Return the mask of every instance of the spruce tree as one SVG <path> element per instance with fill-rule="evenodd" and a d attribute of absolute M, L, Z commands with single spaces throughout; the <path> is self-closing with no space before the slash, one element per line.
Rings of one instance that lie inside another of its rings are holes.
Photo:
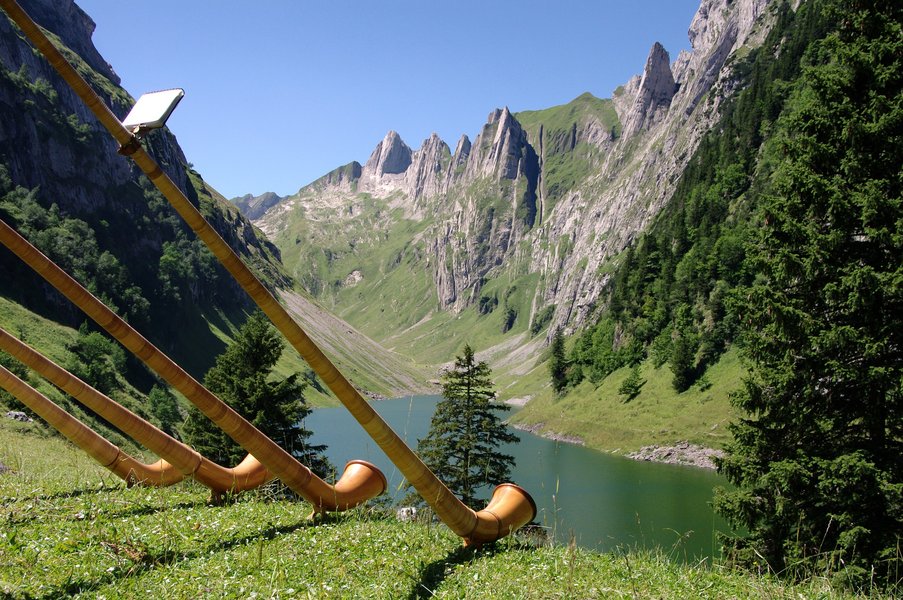
<path fill-rule="evenodd" d="M 559 327 L 554 334 L 551 345 L 551 355 L 549 365 L 552 386 L 556 393 L 561 393 L 567 386 L 567 360 L 563 335 Z"/>
<path fill-rule="evenodd" d="M 836 30 L 810 49 L 808 66 L 776 127 L 775 175 L 758 219 L 758 233 L 747 250 L 758 279 L 737 295 L 751 372 L 737 403 L 749 416 L 733 426 L 734 439 L 720 468 L 738 490 L 719 494 L 715 507 L 749 534 L 731 541 L 733 555 L 787 574 L 834 573 L 859 586 L 881 579 L 893 585 L 902 577 L 900 546 L 903 529 L 903 202 L 903 35 L 903 3 L 887 1 L 835 0 L 826 4 Z"/>
<path fill-rule="evenodd" d="M 495 394 L 491 380 L 491 370 L 485 362 L 475 360 L 473 349 L 466 345 L 462 356 L 456 357 L 454 367 L 443 375 L 442 400 L 437 404 L 427 436 L 418 442 L 418 452 L 426 464 L 465 504 L 472 505 L 477 501 L 477 490 L 482 486 L 501 483 L 510 479 L 510 472 L 515 458 L 498 450 L 502 444 L 519 442 L 517 436 L 507 430 L 498 413 L 510 410 L 510 406 L 494 402 Z"/>
<path fill-rule="evenodd" d="M 310 412 L 304 401 L 303 392 L 305 385 L 295 374 L 280 380 L 271 380 L 271 373 L 283 350 L 284 342 L 262 312 L 258 311 L 251 316 L 242 327 L 233 343 L 217 358 L 214 366 L 206 373 L 204 385 L 275 442 L 322 477 L 332 476 L 333 469 L 323 454 L 326 446 L 309 444 L 311 432 L 302 426 L 302 421 Z M 225 466 L 233 466 L 245 456 L 246 452 L 197 409 L 192 407 L 184 427 L 187 442 L 209 459 Z"/>

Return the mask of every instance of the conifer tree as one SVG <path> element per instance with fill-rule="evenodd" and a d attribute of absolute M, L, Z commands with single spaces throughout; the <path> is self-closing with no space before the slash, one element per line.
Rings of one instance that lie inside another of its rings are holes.
<path fill-rule="evenodd" d="M 235 340 L 217 360 L 204 379 L 204 385 L 270 438 L 322 477 L 331 476 L 333 469 L 323 454 L 326 446 L 309 444 L 311 432 L 303 427 L 301 422 L 310 412 L 304 401 L 303 392 L 305 385 L 295 374 L 281 380 L 271 380 L 271 373 L 283 350 L 284 342 L 262 312 L 257 311 L 245 322 Z M 197 409 L 192 407 L 184 427 L 187 442 L 208 458 L 225 466 L 233 466 L 245 456 L 246 452 Z"/>
<path fill-rule="evenodd" d="M 498 450 L 502 444 L 519 442 L 517 436 L 510 432 L 497 413 L 511 410 L 508 405 L 493 402 L 495 395 L 491 380 L 491 370 L 485 362 L 477 361 L 470 346 L 466 344 L 463 355 L 456 358 L 454 367 L 443 376 L 442 400 L 437 404 L 427 436 L 418 442 L 418 452 L 424 461 L 450 489 L 466 504 L 473 505 L 477 499 L 477 491 L 481 486 L 501 483 L 510 479 L 510 471 L 514 464 L 514 458 Z"/>
<path fill-rule="evenodd" d="M 549 365 L 551 380 L 553 388 L 557 393 L 562 392 L 567 386 L 567 360 L 563 335 L 559 327 L 554 334 L 551 345 L 551 355 Z"/>
<path fill-rule="evenodd" d="M 730 543 L 734 555 L 786 574 L 835 572 L 857 586 L 881 579 L 893 585 L 902 577 L 900 546 L 903 533 L 903 176 L 903 38 L 900 34 L 903 6 L 899 1 L 835 0 L 825 3 L 836 30 L 809 50 L 810 62 L 777 125 L 776 172 L 760 215 L 758 233 L 748 250 L 759 278 L 738 295 L 751 374 L 737 403 L 750 415 L 733 427 L 734 439 L 720 469 L 739 489 L 719 495 L 715 507 L 749 534 Z"/>

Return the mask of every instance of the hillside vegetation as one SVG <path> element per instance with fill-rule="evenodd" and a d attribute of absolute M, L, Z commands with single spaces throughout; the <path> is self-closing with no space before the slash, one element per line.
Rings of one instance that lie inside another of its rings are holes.
<path fill-rule="evenodd" d="M 0 536 L 0 594 L 10 598 L 103 597 L 135 598 L 254 597 L 277 598 L 614 598 L 853 598 L 829 583 L 829 574 L 793 586 L 763 575 L 734 570 L 727 564 L 681 564 L 662 554 L 622 551 L 604 554 L 522 538 L 506 539 L 478 550 L 462 548 L 460 541 L 441 524 L 402 523 L 372 507 L 309 522 L 309 505 L 274 495 L 273 489 L 243 494 L 222 507 L 207 504 L 208 492 L 191 482 L 168 488 L 128 488 L 59 438 L 49 437 L 38 425 L 0 421 L 0 503 L 4 524 Z"/>
<path fill-rule="evenodd" d="M 745 369 L 736 350 L 739 318 L 733 293 L 754 280 L 756 271 L 744 261 L 753 216 L 772 173 L 774 158 L 768 145 L 775 121 L 784 109 L 788 91 L 803 69 L 806 49 L 823 36 L 828 25 L 819 3 L 805 3 L 795 12 L 786 4 L 779 4 L 775 25 L 760 47 L 748 51 L 734 66 L 740 91 L 722 107 L 722 118 L 703 139 L 680 179 L 673 196 L 646 231 L 614 261 L 596 321 L 572 337 L 567 358 L 566 390 L 561 400 L 548 395 L 524 408 L 517 420 L 585 437 L 591 445 L 605 449 L 632 449 L 647 443 L 670 443 L 687 438 L 717 448 L 731 439 L 725 425 L 741 413 L 730 406 L 730 394 L 740 389 Z M 636 399 L 628 402 L 618 391 L 631 366 L 640 365 L 644 382 Z M 593 431 L 602 414 L 613 416 L 604 420 L 611 431 Z"/>

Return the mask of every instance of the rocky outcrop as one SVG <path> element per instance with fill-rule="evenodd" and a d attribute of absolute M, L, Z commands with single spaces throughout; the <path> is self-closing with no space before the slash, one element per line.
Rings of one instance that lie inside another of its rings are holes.
<path fill-rule="evenodd" d="M 412 152 L 395 131 L 389 131 L 385 137 L 377 146 L 366 163 L 364 167 L 371 177 L 378 178 L 386 175 L 403 174 L 412 163 Z"/>
<path fill-rule="evenodd" d="M 651 50 L 644 69 L 643 74 L 639 82 L 635 100 L 623 129 L 624 136 L 631 136 L 641 130 L 661 120 L 667 112 L 676 90 L 675 80 L 671 71 L 669 54 L 660 43 L 656 42 Z"/>
<path fill-rule="evenodd" d="M 522 162 L 525 157 L 525 149 L 528 145 L 525 132 L 506 106 L 504 109 L 497 109 L 491 113 L 469 156 L 465 178 L 472 180 L 482 177 L 513 180 L 526 169 Z"/>
<path fill-rule="evenodd" d="M 285 224 L 284 211 L 329 206 L 318 218 L 348 218 L 349 212 L 335 209 L 364 201 L 361 192 L 380 199 L 412 221 L 424 225 L 406 248 L 423 261 L 410 268 L 431 273 L 439 309 L 457 312 L 480 300 L 482 286 L 498 276 L 510 281 L 525 274 L 536 275 L 530 315 L 543 307 L 556 306 L 548 330 L 577 328 L 594 313 L 607 283 L 604 266 L 646 227 L 670 197 L 683 170 L 701 139 L 719 116 L 720 103 L 737 89 L 730 58 L 743 44 L 755 46 L 771 26 L 765 10 L 770 0 L 703 0 L 689 30 L 692 49 L 679 55 L 672 65 L 668 51 L 658 43 L 652 47 L 641 73 L 616 90 L 610 102 L 586 94 L 561 107 L 518 115 L 503 107 L 492 111 L 474 141 L 462 135 L 451 154 L 447 145 L 434 134 L 413 153 L 393 131 L 379 144 L 363 168 L 357 189 L 309 187 L 272 210 L 258 222 L 264 230 L 274 235 Z"/>
<path fill-rule="evenodd" d="M 686 441 L 682 441 L 670 446 L 662 446 L 656 445 L 646 446 L 635 452 L 628 454 L 629 458 L 636 460 L 697 467 L 713 470 L 717 468 L 715 460 L 724 456 L 722 451 L 692 444 Z"/>
<path fill-rule="evenodd" d="M 231 199 L 230 201 L 237 206 L 243 215 L 252 220 L 259 218 L 271 207 L 279 203 L 283 198 L 272 192 L 266 192 L 258 196 L 254 196 L 251 194 L 247 194 L 241 197 Z"/>
<path fill-rule="evenodd" d="M 413 154 L 410 166 L 407 170 L 405 185 L 414 199 L 436 197 L 446 189 L 444 184 L 446 180 L 445 173 L 449 166 L 451 158 L 451 154 L 448 145 L 434 133 L 424 141 L 420 149 Z"/>

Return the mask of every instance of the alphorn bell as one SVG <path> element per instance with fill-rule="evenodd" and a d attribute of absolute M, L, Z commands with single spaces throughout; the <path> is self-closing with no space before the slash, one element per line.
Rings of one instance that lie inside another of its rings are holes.
<path fill-rule="evenodd" d="M 260 477 L 268 471 L 313 505 L 315 512 L 338 511 L 354 507 L 384 492 L 388 485 L 384 476 L 372 463 L 359 460 L 348 462 L 341 478 L 334 486 L 326 483 L 204 387 L 121 318 L 8 225 L 0 219 L 0 242 L 78 307 L 202 411 L 250 454 L 237 468 L 235 474 L 248 480 L 252 477 Z M 194 473 L 212 482 L 221 476 L 214 471 L 223 468 L 210 461 L 198 463 L 190 456 L 181 454 L 176 457 L 187 473 Z M 160 443 L 162 449 L 173 453 L 173 448 L 164 440 L 156 440 L 136 422 L 120 414 L 121 419 L 141 437 L 135 439 L 156 452 L 150 443 Z M 6 342 L 24 357 L 29 356 L 22 348 L 14 346 L 15 338 L 7 335 Z M 86 394 L 77 384 L 69 382 L 75 392 Z M 271 464 L 264 463 L 263 456 L 267 457 Z M 53 370 L 45 363 L 41 368 Z"/>
<path fill-rule="evenodd" d="M 475 512 L 460 501 L 451 492 L 376 412 L 317 346 L 211 226 L 140 144 L 138 138 L 126 129 L 101 99 L 53 45 L 41 30 L 14 0 L 0 0 L 0 5 L 81 99 L 120 145 L 122 154 L 129 155 L 192 229 L 349 411 L 446 525 L 470 544 L 478 544 L 499 539 L 532 520 L 536 513 L 535 503 L 527 492 L 515 484 L 503 484 L 496 488 L 488 506 L 483 511 Z M 253 452 L 270 469 L 276 472 L 259 453 Z M 230 430 L 220 426 L 231 435 Z"/>
<path fill-rule="evenodd" d="M 81 404 L 163 459 L 153 465 L 145 465 L 135 472 L 129 483 L 147 483 L 153 485 L 170 485 L 190 476 L 212 490 L 215 498 L 227 493 L 234 493 L 258 487 L 273 477 L 251 454 L 233 469 L 222 467 L 210 461 L 188 446 L 180 442 L 84 382 L 0 327 L 0 348 L 68 394 Z M 23 397 L 19 399 L 40 415 Z M 48 421 L 52 426 L 59 429 L 55 423 Z M 81 448 L 91 454 L 85 447 Z"/>
<path fill-rule="evenodd" d="M 101 465 L 125 481 L 130 486 L 137 483 L 156 486 L 165 486 L 174 484 L 184 479 L 184 475 L 176 468 L 162 460 L 150 465 L 142 463 L 129 455 L 77 419 L 0 364 L 0 386 L 20 401 Z"/>

